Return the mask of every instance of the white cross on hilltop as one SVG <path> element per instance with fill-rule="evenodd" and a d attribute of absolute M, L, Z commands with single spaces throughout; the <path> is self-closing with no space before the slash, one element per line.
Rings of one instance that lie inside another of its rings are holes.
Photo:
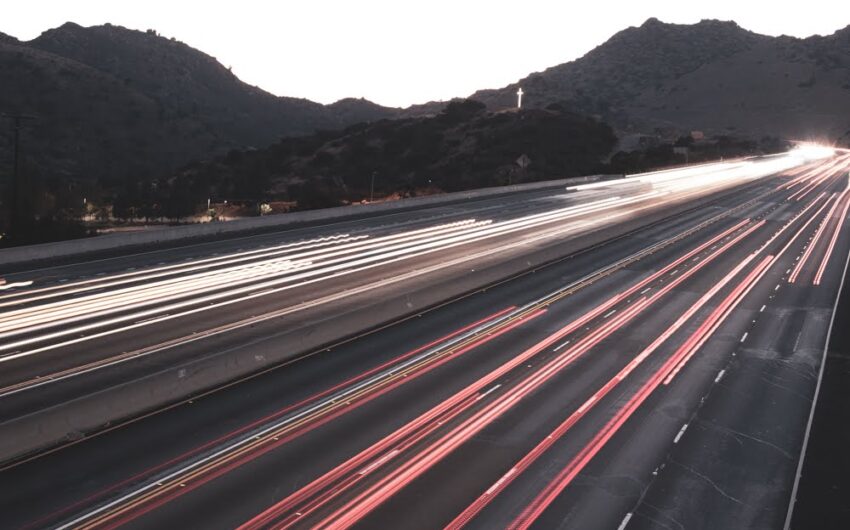
<path fill-rule="evenodd" d="M 521 87 L 520 87 L 517 92 L 517 98 L 518 96 L 517 105 L 517 109 L 521 108 L 522 101 L 522 97 L 524 93 Z"/>

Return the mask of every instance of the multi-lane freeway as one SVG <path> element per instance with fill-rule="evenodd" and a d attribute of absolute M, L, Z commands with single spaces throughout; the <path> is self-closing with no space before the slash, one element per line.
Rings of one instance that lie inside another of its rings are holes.
<path fill-rule="evenodd" d="M 257 366 L 233 365 L 233 380 L 9 459 L 0 472 L 0 515 L 4 527 L 137 528 L 679 528 L 781 527 L 785 519 L 830 319 L 849 252 L 850 155 L 821 158 L 794 155 L 708 165 L 571 189 L 545 190 L 388 216 L 9 274 L 18 287 L 0 291 L 0 411 L 9 433 L 28 419 L 91 400 L 174 367 L 175 386 L 197 364 L 226 355 L 254 358 Z M 390 308 L 404 318 L 328 345 L 338 315 L 355 328 L 386 301 L 404 300 L 404 290 L 433 289 L 560 244 L 566 257 L 413 313 Z M 579 251 L 580 236 L 634 223 L 651 212 L 658 220 Z M 296 358 L 303 344 L 327 345 Z"/>

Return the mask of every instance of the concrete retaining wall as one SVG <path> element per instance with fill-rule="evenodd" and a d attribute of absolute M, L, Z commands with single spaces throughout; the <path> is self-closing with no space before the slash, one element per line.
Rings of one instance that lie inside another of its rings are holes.
<path fill-rule="evenodd" d="M 52 243 L 26 246 L 0 250 L 0 266 L 5 265 L 23 264 L 58 258 L 89 254 L 111 250 L 160 244 L 184 240 L 230 235 L 259 230 L 279 228 L 284 229 L 300 225 L 369 216 L 465 201 L 597 181 L 605 177 L 598 175 L 506 186 L 420 197 L 363 205 L 357 205 L 240 219 L 226 222 L 213 222 L 126 233 L 115 233 L 89 238 Z"/>
<path fill-rule="evenodd" d="M 125 420 L 182 400 L 238 378 L 339 341 L 369 329 L 419 313 L 447 300 L 488 287 L 505 278 L 532 271 L 553 261 L 709 202 L 731 192 L 727 190 L 696 201 L 670 206 L 644 214 L 639 221 L 633 220 L 580 235 L 566 242 L 559 240 L 528 254 L 520 255 L 505 261 L 496 260 L 488 265 L 475 264 L 476 274 L 461 274 L 451 270 L 444 271 L 441 281 L 428 282 L 416 289 L 405 283 L 404 288 L 388 287 L 378 295 L 374 292 L 337 302 L 331 310 L 318 311 L 312 321 L 290 332 L 269 337 L 262 343 L 212 356 L 166 370 L 16 419 L 0 424 L 0 461 L 9 460 L 95 432 L 118 421 Z"/>

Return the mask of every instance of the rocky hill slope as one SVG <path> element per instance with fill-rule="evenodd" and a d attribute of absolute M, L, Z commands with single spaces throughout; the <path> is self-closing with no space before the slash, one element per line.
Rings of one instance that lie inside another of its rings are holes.
<path fill-rule="evenodd" d="M 452 191 L 551 178 L 560 178 L 599 172 L 616 141 L 610 127 L 593 119 L 571 113 L 556 105 L 543 109 L 489 113 L 480 102 L 468 101 L 450 103 L 441 113 L 433 117 L 383 120 L 374 123 L 354 125 L 337 132 L 327 131 L 304 137 L 282 139 L 268 148 L 256 150 L 235 150 L 215 160 L 190 165 L 170 177 L 159 180 L 155 186 L 131 186 L 116 197 L 116 215 L 126 217 L 129 207 L 150 216 L 179 217 L 196 213 L 210 197 L 239 202 L 264 200 L 290 201 L 303 210 L 368 199 L 373 180 L 376 197 L 403 196 L 442 191 Z"/>
<path fill-rule="evenodd" d="M 579 112 L 595 114 L 622 131 L 651 132 L 658 128 L 681 131 L 702 130 L 709 134 L 778 134 L 794 138 L 822 137 L 850 139 L 850 26 L 829 36 L 815 36 L 805 39 L 759 35 L 741 28 L 734 23 L 708 20 L 692 25 L 668 24 L 651 18 L 642 25 L 623 30 L 581 58 L 534 74 L 501 89 L 480 91 L 471 96 L 486 103 L 492 110 L 515 106 L 517 88 L 521 86 L 525 92 L 524 105 L 541 108 L 553 102 L 561 102 Z"/>
<path fill-rule="evenodd" d="M 350 124 L 393 116 L 397 111 L 362 100 L 344 100 L 328 106 L 302 99 L 277 97 L 242 82 L 215 59 L 176 40 L 163 38 L 153 31 L 141 32 L 110 25 L 84 28 L 70 22 L 25 43 L 0 33 L 0 111 L 33 114 L 40 118 L 25 131 L 25 152 L 30 169 L 45 179 L 117 180 L 157 176 L 191 160 L 204 159 L 234 148 L 268 145 L 282 136 L 307 134 L 319 129 L 340 128 Z M 0 157 L 7 160 L 9 137 L 5 124 L 0 132 Z"/>

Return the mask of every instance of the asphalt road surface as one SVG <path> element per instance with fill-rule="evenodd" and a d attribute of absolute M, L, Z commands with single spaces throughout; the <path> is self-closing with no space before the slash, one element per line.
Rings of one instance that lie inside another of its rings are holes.
<path fill-rule="evenodd" d="M 850 438 L 850 424 L 846 420 L 847 389 L 850 384 L 850 331 L 847 324 L 850 320 L 850 281 L 845 277 L 833 319 L 828 348 L 825 352 L 822 379 L 815 407 L 804 460 L 799 471 L 798 487 L 792 512 L 786 521 L 792 529 L 818 528 L 823 529 L 841 529 L 847 526 L 848 507 L 847 500 L 850 496 L 850 456 L 845 449 Z"/>
<path fill-rule="evenodd" d="M 738 191 L 604 245 L 321 352 L 13 464 L 0 471 L 0 515 L 4 527 L 129 528 L 680 528 L 782 527 L 834 304 L 850 247 L 847 218 L 850 201 L 846 155 L 742 178 Z M 417 269 L 538 237 L 555 237 L 659 198 L 645 195 L 682 182 L 673 180 L 613 191 L 600 186 L 554 195 L 549 191 L 517 201 L 494 200 L 401 215 L 383 227 L 364 219 L 341 231 L 313 228 L 286 237 L 271 234 L 220 245 L 201 245 L 144 255 L 16 274 L 12 281 L 36 280 L 32 286 L 3 294 L 0 321 L 5 370 L 0 404 L 6 414 L 24 413 L 83 389 L 101 370 L 70 378 L 76 385 L 36 384 L 46 374 L 66 373 L 200 326 L 212 327 L 291 306 L 291 297 L 327 296 L 354 282 L 363 286 L 401 272 L 392 258 L 411 255 Z M 687 177 L 689 184 L 710 187 L 740 168 L 717 173 L 704 168 Z M 247 342 L 235 330 L 239 347 L 287 347 L 276 340 Z M 170 319 L 174 314 L 258 293 L 262 295 Z M 168 356 L 149 356 L 145 363 L 172 362 Z M 321 281 L 273 291 L 315 277 Z"/>

